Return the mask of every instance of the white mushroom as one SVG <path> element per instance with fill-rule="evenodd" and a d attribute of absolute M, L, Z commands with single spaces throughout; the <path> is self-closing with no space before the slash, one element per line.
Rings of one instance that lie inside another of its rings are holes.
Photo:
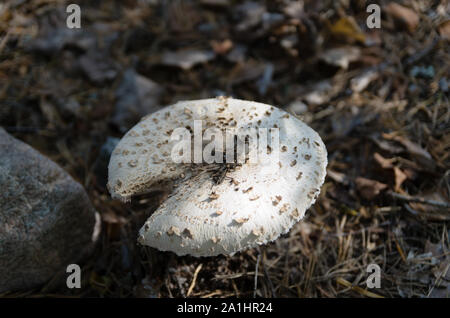
<path fill-rule="evenodd" d="M 209 256 L 232 253 L 272 241 L 285 233 L 304 216 L 306 210 L 315 202 L 325 178 L 327 161 L 327 151 L 319 135 L 300 120 L 280 109 L 269 105 L 229 98 L 220 98 L 180 102 L 145 117 L 124 136 L 115 149 L 110 160 L 108 188 L 113 198 L 128 200 L 134 195 L 159 188 L 168 189 L 171 193 L 146 222 L 140 231 L 138 242 L 180 255 Z M 279 133 L 278 149 L 269 143 L 264 151 L 269 161 L 263 164 L 246 161 L 241 164 L 174 163 L 171 154 L 178 141 L 170 139 L 175 128 L 185 127 L 192 131 L 194 127 L 194 120 L 202 120 L 203 125 L 201 133 L 208 128 L 217 128 L 220 132 L 252 128 L 277 128 Z"/>

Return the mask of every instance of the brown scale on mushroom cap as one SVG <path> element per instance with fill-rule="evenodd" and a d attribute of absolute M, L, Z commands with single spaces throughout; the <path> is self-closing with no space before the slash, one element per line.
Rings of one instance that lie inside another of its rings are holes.
<path fill-rule="evenodd" d="M 179 255 L 209 256 L 232 253 L 272 241 L 287 231 L 304 216 L 306 210 L 317 198 L 326 173 L 327 155 L 325 146 L 317 133 L 298 119 L 275 107 L 259 103 L 221 97 L 221 98 L 181 102 L 146 116 L 122 138 L 112 155 L 109 166 L 109 178 L 108 187 L 113 198 L 128 200 L 134 195 L 147 192 L 157 188 L 163 188 L 172 192 L 140 230 L 139 242 L 159 249 L 172 251 Z M 194 127 L 194 120 L 203 120 L 203 130 L 209 127 L 217 127 L 222 131 L 244 127 L 270 128 L 277 127 L 280 135 L 279 150 L 268 144 L 267 151 L 270 161 L 264 165 L 245 163 L 238 169 L 227 170 L 224 177 L 218 182 L 214 176 L 220 164 L 175 164 L 169 155 L 177 141 L 172 141 L 167 133 L 179 127 Z"/>

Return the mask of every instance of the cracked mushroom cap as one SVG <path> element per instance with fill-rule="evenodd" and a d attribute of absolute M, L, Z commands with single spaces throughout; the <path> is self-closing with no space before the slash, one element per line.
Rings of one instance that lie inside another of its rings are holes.
<path fill-rule="evenodd" d="M 145 223 L 140 231 L 138 241 L 142 244 L 154 247 L 160 250 L 174 252 L 178 255 L 209 256 L 234 253 L 241 250 L 270 242 L 289 231 L 294 224 L 303 218 L 306 210 L 315 202 L 326 175 L 327 151 L 319 135 L 303 122 L 281 109 L 265 104 L 229 98 L 219 98 L 179 102 L 146 116 L 121 139 L 110 158 L 108 188 L 113 198 L 128 200 L 134 195 L 165 188 L 170 194 Z M 179 141 L 171 140 L 171 134 L 175 128 L 184 127 L 192 131 L 195 120 L 202 120 L 203 130 L 216 127 L 222 131 L 243 128 L 279 128 L 279 153 L 270 148 L 270 141 L 266 151 L 269 161 L 262 164 L 246 162 L 225 170 L 223 164 L 174 163 L 171 157 L 172 148 Z"/>

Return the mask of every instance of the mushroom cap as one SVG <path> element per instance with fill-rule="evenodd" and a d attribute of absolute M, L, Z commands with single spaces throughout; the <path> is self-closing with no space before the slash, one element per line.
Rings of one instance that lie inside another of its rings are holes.
<path fill-rule="evenodd" d="M 300 120 L 280 109 L 266 104 L 223 97 L 219 98 L 178 102 L 145 117 L 125 135 L 114 150 L 110 160 L 108 188 L 113 198 L 128 200 L 134 195 L 160 188 L 170 189 L 171 193 L 144 224 L 140 231 L 138 241 L 161 250 L 174 252 L 178 255 L 209 256 L 234 253 L 241 250 L 270 242 L 284 234 L 305 215 L 305 211 L 315 202 L 326 175 L 327 153 L 324 143 L 316 132 Z M 269 160 L 263 164 L 246 162 L 229 170 L 220 183 L 215 177 L 221 164 L 174 163 L 171 157 L 172 148 L 178 142 L 170 139 L 172 131 L 179 127 L 194 128 L 194 120 L 202 120 L 203 129 L 215 127 L 221 130 L 245 128 L 279 128 L 279 151 L 267 151 Z"/>

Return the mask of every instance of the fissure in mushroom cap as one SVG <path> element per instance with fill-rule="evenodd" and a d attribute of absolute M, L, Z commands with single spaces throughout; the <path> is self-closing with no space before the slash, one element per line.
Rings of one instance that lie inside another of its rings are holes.
<path fill-rule="evenodd" d="M 326 174 L 327 154 L 325 146 L 317 133 L 298 119 L 275 107 L 259 103 L 227 98 L 211 99 L 181 102 L 163 109 L 146 117 L 126 134 L 113 153 L 109 167 L 109 188 L 113 197 L 127 199 L 136 194 L 144 192 L 178 178 L 171 194 L 147 221 L 140 231 L 139 242 L 163 250 L 172 251 L 179 255 L 209 256 L 231 253 L 271 241 L 287 231 L 304 216 L 305 210 L 315 202 Z M 268 156 L 272 159 L 264 165 L 245 163 L 228 172 L 224 181 L 216 185 L 213 179 L 213 172 L 196 168 L 194 164 L 174 164 L 169 156 L 174 145 L 167 132 L 179 127 L 193 126 L 193 120 L 203 119 L 204 128 L 215 126 L 220 129 L 246 127 L 279 128 L 279 154 L 274 151 Z M 158 156 L 159 160 L 154 160 L 154 156 Z M 145 142 L 149 137 L 152 142 Z"/>

